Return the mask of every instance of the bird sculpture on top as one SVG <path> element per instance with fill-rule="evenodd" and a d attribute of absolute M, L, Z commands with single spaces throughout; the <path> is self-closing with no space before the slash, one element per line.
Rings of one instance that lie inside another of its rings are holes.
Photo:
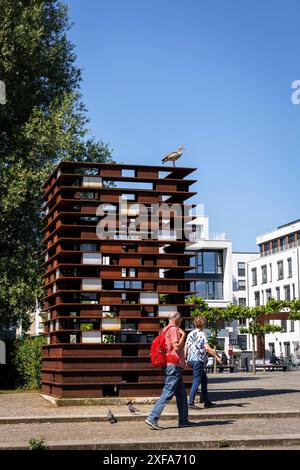
<path fill-rule="evenodd" d="M 162 163 L 166 163 L 172 161 L 174 166 L 176 166 L 175 163 L 175 161 L 179 159 L 183 153 L 184 145 L 183 145 L 176 151 L 172 152 L 168 154 L 162 159 Z"/>

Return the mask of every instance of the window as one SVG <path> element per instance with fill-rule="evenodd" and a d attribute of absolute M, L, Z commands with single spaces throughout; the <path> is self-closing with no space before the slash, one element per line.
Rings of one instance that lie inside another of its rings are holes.
<path fill-rule="evenodd" d="M 271 293 L 271 289 L 267 289 L 266 292 L 266 300 L 267 302 L 271 300 L 272 296 Z"/>
<path fill-rule="evenodd" d="M 246 306 L 246 298 L 238 298 L 238 305 L 241 306 Z"/>
<path fill-rule="evenodd" d="M 272 282 L 272 265 L 270 262 L 269 267 L 269 272 L 270 282 Z"/>
<path fill-rule="evenodd" d="M 135 194 L 131 193 L 132 194 L 124 193 L 122 195 L 122 200 L 133 201 L 135 201 Z"/>
<path fill-rule="evenodd" d="M 140 281 L 127 281 L 125 282 L 125 286 L 126 288 L 137 289 L 141 289 L 142 287 L 142 282 Z"/>
<path fill-rule="evenodd" d="M 201 274 L 202 272 L 203 274 L 203 253 L 201 252 L 199 253 L 198 254 L 198 265 L 197 272 Z"/>
<path fill-rule="evenodd" d="M 129 271 L 129 277 L 136 277 L 136 269 L 134 268 L 130 268 Z"/>
<path fill-rule="evenodd" d="M 140 281 L 114 281 L 114 288 L 117 289 L 141 289 L 142 287 L 142 282 Z"/>
<path fill-rule="evenodd" d="M 267 283 L 267 266 L 265 265 L 261 267 L 262 271 L 262 283 Z"/>
<path fill-rule="evenodd" d="M 257 268 L 253 268 L 252 271 L 252 286 L 256 286 L 257 284 Z"/>
<path fill-rule="evenodd" d="M 197 260 L 197 274 L 223 274 L 223 267 L 222 252 L 204 251 L 198 253 Z"/>
<path fill-rule="evenodd" d="M 285 357 L 289 357 L 290 355 L 290 342 L 284 342 L 284 353 Z"/>
<path fill-rule="evenodd" d="M 97 251 L 97 244 L 95 243 L 81 243 L 80 246 L 80 251 L 86 251 L 84 252 L 93 251 Z"/>
<path fill-rule="evenodd" d="M 114 281 L 114 287 L 115 289 L 119 289 L 124 288 L 124 281 Z"/>
<path fill-rule="evenodd" d="M 238 276 L 241 277 L 245 277 L 246 273 L 245 264 L 245 262 L 238 262 Z"/>
<path fill-rule="evenodd" d="M 223 272 L 223 256 L 222 252 L 216 252 L 217 268 L 217 274 L 222 274 Z"/>
<path fill-rule="evenodd" d="M 242 327 L 246 327 L 247 325 L 247 323 L 246 318 L 242 318 L 238 320 L 239 322 L 239 326 Z"/>
<path fill-rule="evenodd" d="M 292 259 L 290 258 L 289 257 L 287 261 L 288 265 L 288 277 L 291 278 L 292 276 Z"/>
<path fill-rule="evenodd" d="M 276 299 L 279 300 L 280 300 L 280 287 L 276 287 Z"/>
<path fill-rule="evenodd" d="M 293 294 L 293 300 L 297 299 L 296 298 L 295 293 L 295 284 L 292 284 Z"/>
<path fill-rule="evenodd" d="M 269 243 L 265 243 L 264 247 L 264 251 L 265 255 L 269 255 L 270 253 L 270 243 L 268 242 Z"/>
<path fill-rule="evenodd" d="M 242 334 L 244 335 L 238 335 L 238 346 L 239 346 L 241 350 L 246 350 L 247 348 L 247 335 Z"/>
<path fill-rule="evenodd" d="M 282 280 L 284 277 L 283 262 L 284 261 L 279 261 L 277 262 L 278 268 L 278 280 Z"/>
<path fill-rule="evenodd" d="M 134 178 L 135 176 L 135 170 L 126 169 L 122 169 L 122 177 L 129 177 Z"/>
<path fill-rule="evenodd" d="M 287 320 L 281 320 L 281 324 L 282 332 L 287 332 Z"/>
<path fill-rule="evenodd" d="M 196 284 L 195 289 L 199 294 L 202 298 L 209 300 L 219 300 L 223 299 L 223 289 L 222 282 L 216 281 L 198 281 L 194 284 Z"/>
<path fill-rule="evenodd" d="M 246 290 L 246 281 L 244 280 L 239 280 L 238 283 L 238 290 Z"/>
<path fill-rule="evenodd" d="M 287 301 L 291 300 L 290 291 L 290 285 L 288 285 L 284 286 L 284 288 L 285 300 L 289 300 Z"/>
<path fill-rule="evenodd" d="M 254 293 L 254 300 L 255 306 L 259 306 L 260 304 L 260 294 L 258 291 Z"/>
<path fill-rule="evenodd" d="M 215 253 L 213 252 L 205 252 L 203 253 L 204 267 L 204 272 L 208 274 L 213 274 L 216 272 L 215 259 Z"/>
<path fill-rule="evenodd" d="M 275 353 L 275 345 L 273 342 L 271 344 L 270 342 L 268 346 L 270 354 L 271 355 Z"/>
<path fill-rule="evenodd" d="M 288 240 L 288 245 L 290 249 L 291 247 L 295 246 L 295 236 L 296 235 L 293 234 L 289 235 Z"/>
<path fill-rule="evenodd" d="M 285 250 L 286 248 L 286 238 L 284 237 L 280 239 L 280 250 Z"/>
<path fill-rule="evenodd" d="M 272 243 L 272 253 L 274 253 L 278 252 L 278 242 L 277 240 L 273 240 Z"/>
<path fill-rule="evenodd" d="M 294 320 L 290 320 L 290 332 L 294 332 L 295 331 L 294 326 Z"/>

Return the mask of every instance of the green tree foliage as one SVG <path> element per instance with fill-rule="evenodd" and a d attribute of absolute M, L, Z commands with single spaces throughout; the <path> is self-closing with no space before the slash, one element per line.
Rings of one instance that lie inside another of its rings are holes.
<path fill-rule="evenodd" d="M 16 340 L 13 356 L 13 361 L 16 374 L 16 385 L 21 388 L 30 390 L 35 389 L 39 389 L 41 386 L 41 360 L 42 346 L 46 344 L 46 337 L 41 336 L 30 337 L 26 336 Z"/>
<path fill-rule="evenodd" d="M 111 162 L 111 152 L 108 146 L 91 138 L 88 133 L 86 111 L 81 99 L 80 91 L 81 71 L 77 66 L 74 47 L 67 38 L 69 24 L 67 7 L 59 0 L 0 0 L 0 79 L 6 83 L 6 103 L 0 106 L 0 296 L 0 321 L 2 326 L 16 324 L 22 319 L 25 327 L 28 323 L 28 311 L 35 307 L 36 298 L 41 295 L 40 266 L 41 193 L 44 180 L 60 160 Z"/>
<path fill-rule="evenodd" d="M 282 312 L 288 312 L 289 318 L 295 320 L 300 319 L 300 300 L 286 301 L 280 301 L 273 299 L 269 300 L 266 305 L 254 307 L 241 306 L 230 304 L 227 308 L 213 307 L 209 307 L 207 303 L 200 297 L 192 296 L 186 299 L 186 303 L 194 307 L 191 310 L 191 316 L 204 316 L 212 333 L 211 345 L 216 344 L 218 332 L 218 322 L 223 321 L 230 322 L 234 320 L 248 320 L 248 326 L 239 328 L 240 333 L 247 333 L 252 335 L 253 361 L 253 370 L 255 374 L 255 356 L 254 337 L 261 338 L 266 334 L 269 333 L 281 332 L 282 328 L 278 325 L 273 325 L 264 321 L 267 319 L 268 314 L 278 314 Z"/>

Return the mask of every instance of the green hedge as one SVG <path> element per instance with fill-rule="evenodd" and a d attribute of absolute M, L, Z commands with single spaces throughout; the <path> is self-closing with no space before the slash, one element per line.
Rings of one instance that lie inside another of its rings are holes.
<path fill-rule="evenodd" d="M 15 346 L 13 354 L 13 362 L 15 370 L 17 387 L 28 390 L 39 389 L 41 386 L 41 360 L 42 346 L 46 344 L 46 338 L 43 336 L 26 336 L 18 339 L 15 342 Z"/>

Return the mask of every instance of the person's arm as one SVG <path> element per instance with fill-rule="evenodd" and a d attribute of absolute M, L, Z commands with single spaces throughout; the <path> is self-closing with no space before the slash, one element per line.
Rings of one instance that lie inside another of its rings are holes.
<path fill-rule="evenodd" d="M 216 358 L 216 359 L 221 365 L 222 361 L 222 360 L 218 355 L 215 350 L 210 347 L 208 343 L 206 343 L 205 342 L 204 347 L 208 353 L 212 355 L 212 356 Z"/>
<path fill-rule="evenodd" d="M 186 335 L 184 331 L 180 329 L 178 329 L 178 332 L 181 333 L 181 336 L 179 340 L 177 338 L 176 340 L 172 342 L 173 347 L 175 351 L 175 352 L 179 353 L 184 347 L 185 345 L 185 341 Z"/>
<path fill-rule="evenodd" d="M 187 361 L 188 351 L 187 342 L 186 344 L 185 342 L 184 351 L 184 357 Z"/>
<path fill-rule="evenodd" d="M 184 355 L 186 361 L 188 356 L 189 341 L 189 337 L 187 337 L 187 339 L 185 343 L 184 350 Z"/>

